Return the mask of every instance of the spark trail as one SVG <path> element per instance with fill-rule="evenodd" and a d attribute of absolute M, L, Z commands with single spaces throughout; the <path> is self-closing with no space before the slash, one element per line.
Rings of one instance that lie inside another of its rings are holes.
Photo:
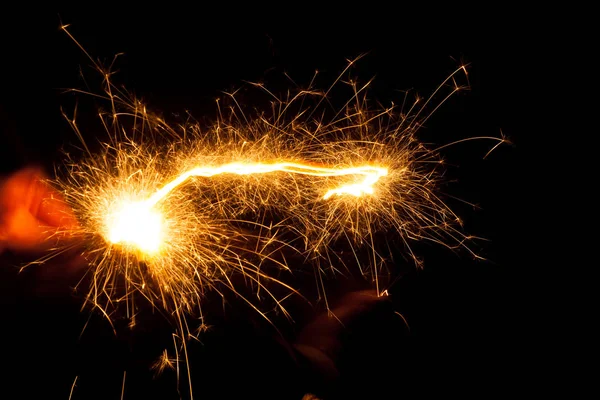
<path fill-rule="evenodd" d="M 358 197 L 364 194 L 373 194 L 374 190 L 373 186 L 381 177 L 388 174 L 387 168 L 367 166 L 339 169 L 288 162 L 280 162 L 278 163 L 230 163 L 225 165 L 214 167 L 209 166 L 197 167 L 182 174 L 152 195 L 147 200 L 136 203 L 126 203 L 121 205 L 115 213 L 109 215 L 107 219 L 108 240 L 113 243 L 120 243 L 133 244 L 145 253 L 154 253 L 160 249 L 162 217 L 152 208 L 173 190 L 185 182 L 191 177 L 202 177 L 209 178 L 216 175 L 227 174 L 244 175 L 282 172 L 321 177 L 329 177 L 349 175 L 363 175 L 363 180 L 357 183 L 347 184 L 328 190 L 322 197 L 325 201 L 335 195 L 352 195 Z"/>
<path fill-rule="evenodd" d="M 261 174 L 273 172 L 286 172 L 304 175 L 326 177 L 350 175 L 363 175 L 364 179 L 362 182 L 350 185 L 344 185 L 340 187 L 329 190 L 322 198 L 327 199 L 336 194 L 350 194 L 358 197 L 363 194 L 373 194 L 373 185 L 378 181 L 381 176 L 387 175 L 387 168 L 368 166 L 340 169 L 315 166 L 289 162 L 281 162 L 279 163 L 258 163 L 254 164 L 238 163 L 232 163 L 217 167 L 198 167 L 181 175 L 171 182 L 166 185 L 147 200 L 148 204 L 152 206 L 165 197 L 168 193 L 191 177 L 197 176 L 204 177 L 210 177 L 221 174 L 233 174 L 240 175 Z"/>

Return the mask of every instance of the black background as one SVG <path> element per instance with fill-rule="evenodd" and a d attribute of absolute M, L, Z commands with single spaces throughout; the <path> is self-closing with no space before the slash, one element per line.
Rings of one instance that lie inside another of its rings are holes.
<path fill-rule="evenodd" d="M 283 72 L 306 84 L 317 68 L 325 77 L 336 77 L 350 59 L 368 53 L 356 66 L 356 77 L 365 80 L 375 77 L 370 96 L 387 105 L 408 88 L 426 96 L 461 63 L 469 63 L 470 90 L 451 98 L 431 119 L 421 135 L 424 141 L 441 144 L 468 137 L 506 135 L 511 141 L 483 160 L 491 142 L 477 141 L 450 147 L 443 153 L 450 165 L 447 177 L 456 182 L 445 188 L 451 193 L 480 207 L 456 206 L 468 232 L 488 239 L 479 250 L 488 261 L 475 261 L 466 252 L 457 254 L 439 248 L 421 247 L 425 269 L 418 271 L 399 264 L 403 274 L 390 289 L 390 303 L 363 319 L 348 343 L 340 368 L 343 372 L 340 384 L 323 389 L 332 398 L 374 397 L 388 392 L 392 398 L 436 393 L 484 396 L 513 391 L 527 381 L 536 355 L 529 327 L 533 323 L 525 290 L 529 289 L 520 251 L 521 237 L 528 228 L 520 217 L 522 115 L 523 103 L 528 97 L 526 82 L 534 72 L 526 66 L 535 53 L 535 34 L 523 35 L 523 21 L 515 16 L 464 13 L 460 10 L 414 10 L 365 9 L 347 6 L 327 14 L 318 9 L 290 10 L 191 9 L 167 5 L 128 11 L 98 5 L 94 8 L 33 11 L 4 16 L 2 35 L 1 166 L 4 173 L 32 163 L 48 167 L 61 162 L 60 147 L 78 140 L 60 114 L 61 106 L 69 113 L 75 104 L 64 88 L 81 87 L 80 68 L 89 68 L 90 61 L 59 27 L 62 21 L 91 56 L 108 61 L 117 53 L 125 53 L 118 59 L 115 79 L 166 115 L 187 110 L 198 117 L 215 114 L 214 99 L 244 81 L 264 81 Z M 18 398 L 32 398 L 39 389 L 50 398 L 68 398 L 72 380 L 79 377 L 72 399 L 120 399 L 123 371 L 127 370 L 124 399 L 178 398 L 172 374 L 154 381 L 146 369 L 170 338 L 169 328 L 150 318 L 142 329 L 115 337 L 101 317 L 93 317 L 83 336 L 79 337 L 90 310 L 79 311 L 80 299 L 71 297 L 58 272 L 50 282 L 35 277 L 35 273 L 15 275 L 10 265 L 15 261 L 4 255 L 2 276 L 3 340 L 9 372 L 3 374 L 3 391 L 21 393 Z M 196 398 L 222 397 L 238 391 L 248 397 L 298 398 L 297 393 L 310 390 L 309 380 L 296 373 L 280 353 L 270 330 L 257 322 L 249 323 L 251 310 L 239 306 L 216 318 L 214 331 L 207 333 L 194 355 Z M 392 313 L 402 313 L 411 330 L 407 330 Z M 84 109 L 78 117 L 84 121 L 96 117 Z"/>

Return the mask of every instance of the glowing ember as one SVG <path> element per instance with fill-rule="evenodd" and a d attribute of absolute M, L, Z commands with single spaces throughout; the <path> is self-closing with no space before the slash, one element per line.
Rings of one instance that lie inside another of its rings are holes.
<path fill-rule="evenodd" d="M 124 203 L 117 207 L 115 212 L 107 215 L 107 239 L 112 243 L 119 243 L 136 247 L 144 253 L 153 254 L 157 253 L 160 249 L 162 240 L 163 224 L 163 219 L 161 214 L 153 209 L 147 202 L 135 202 L 133 203 Z"/>

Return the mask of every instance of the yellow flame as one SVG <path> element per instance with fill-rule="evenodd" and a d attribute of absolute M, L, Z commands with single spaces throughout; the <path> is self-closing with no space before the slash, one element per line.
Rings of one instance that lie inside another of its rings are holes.
<path fill-rule="evenodd" d="M 147 254 L 153 254 L 159 251 L 162 240 L 162 233 L 163 217 L 158 211 L 154 210 L 150 204 L 146 201 L 139 202 L 124 202 L 119 205 L 114 213 L 110 214 L 107 218 L 107 228 L 108 233 L 107 238 L 111 243 L 118 243 L 134 247 Z"/>

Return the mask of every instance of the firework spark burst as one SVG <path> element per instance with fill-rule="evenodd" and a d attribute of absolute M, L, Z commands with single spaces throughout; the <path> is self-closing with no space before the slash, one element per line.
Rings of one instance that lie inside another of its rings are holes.
<path fill-rule="evenodd" d="M 251 307 L 269 319 L 262 306 L 267 301 L 290 318 L 284 305 L 289 295 L 302 295 L 282 276 L 294 274 L 285 254 L 299 254 L 314 271 L 320 294 L 326 300 L 323 274 L 357 270 L 373 281 L 379 294 L 385 292 L 378 278 L 387 261 L 374 242 L 377 232 L 395 232 L 417 267 L 422 263 L 410 244 L 424 239 L 452 248 L 463 248 L 475 255 L 466 244 L 473 238 L 462 232 L 460 219 L 442 199 L 437 189 L 442 169 L 437 151 L 422 144 L 415 135 L 435 110 L 453 94 L 466 88 L 467 69 L 462 65 L 446 78 L 428 99 L 402 99 L 402 105 L 373 110 L 367 106 L 369 82 L 362 84 L 348 78 L 353 59 L 326 92 L 315 89 L 313 79 L 308 87 L 279 97 L 260 84 L 252 85 L 269 98 L 271 108 L 263 112 L 252 111 L 239 102 L 235 93 L 217 102 L 217 117 L 214 123 L 204 125 L 188 120 L 175 125 L 149 111 L 144 103 L 112 83 L 110 70 L 94 62 L 104 79 L 103 93 L 92 95 L 109 106 L 97 115 L 108 135 L 101 152 L 90 152 L 74 116 L 66 117 L 80 138 L 86 154 L 82 160 L 73 157 L 57 169 L 54 184 L 62 193 L 81 223 L 81 235 L 86 238 L 89 286 L 86 299 L 110 320 L 122 304 L 134 324 L 140 298 L 146 300 L 175 322 L 177 329 L 174 359 L 165 352 L 157 364 L 160 371 L 187 359 L 186 342 L 207 326 L 201 302 L 210 290 L 226 296 L 239 294 Z M 329 107 L 328 97 L 339 86 L 353 89 L 346 103 L 336 110 Z M 256 295 L 254 300 L 241 295 L 233 279 L 238 274 Z M 340 242 L 351 248 L 350 259 L 336 251 Z M 359 254 L 369 254 L 365 263 Z M 187 368 L 191 397 L 191 375 Z"/>

